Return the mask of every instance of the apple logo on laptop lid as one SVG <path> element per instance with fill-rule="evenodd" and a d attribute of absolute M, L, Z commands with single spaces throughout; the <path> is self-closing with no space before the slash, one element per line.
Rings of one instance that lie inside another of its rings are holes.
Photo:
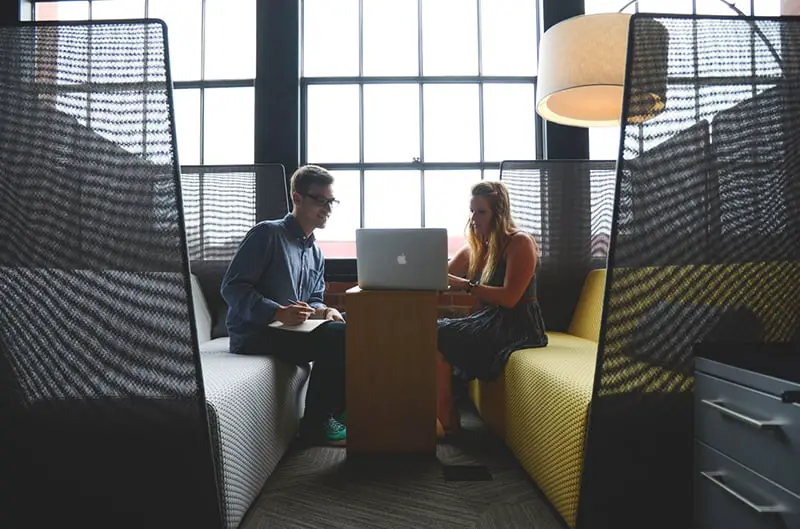
<path fill-rule="evenodd" d="M 403 265 L 407 264 L 406 254 L 402 253 L 397 257 L 397 260 L 398 264 Z"/>

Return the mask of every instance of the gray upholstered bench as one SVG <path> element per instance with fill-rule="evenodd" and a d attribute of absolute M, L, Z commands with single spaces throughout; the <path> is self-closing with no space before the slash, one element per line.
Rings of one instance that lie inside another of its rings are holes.
<path fill-rule="evenodd" d="M 206 400 L 224 518 L 227 528 L 236 528 L 295 437 L 302 412 L 308 372 L 304 369 L 289 365 L 272 357 L 236 355 L 229 352 L 227 337 L 211 338 L 213 315 L 197 277 L 192 275 L 192 290 Z"/>

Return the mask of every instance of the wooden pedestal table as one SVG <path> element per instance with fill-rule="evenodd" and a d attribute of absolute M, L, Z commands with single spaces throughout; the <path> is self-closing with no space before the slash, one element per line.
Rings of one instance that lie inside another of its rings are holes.
<path fill-rule="evenodd" d="M 355 287 L 346 292 L 345 302 L 347 315 L 346 348 L 347 449 L 348 455 L 425 454 L 436 456 L 436 367 L 438 291 L 409 291 L 361 290 Z"/>

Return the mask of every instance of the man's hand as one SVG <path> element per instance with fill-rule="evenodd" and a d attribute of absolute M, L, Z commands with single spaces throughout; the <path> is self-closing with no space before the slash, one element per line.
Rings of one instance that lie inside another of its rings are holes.
<path fill-rule="evenodd" d="M 334 308 L 328 307 L 325 312 L 325 319 L 329 321 L 343 322 L 345 321 L 341 314 L 338 310 Z"/>
<path fill-rule="evenodd" d="M 316 311 L 305 302 L 296 302 L 287 306 L 282 306 L 277 309 L 275 315 L 275 320 L 279 321 L 285 325 L 298 325 L 306 321 Z"/>

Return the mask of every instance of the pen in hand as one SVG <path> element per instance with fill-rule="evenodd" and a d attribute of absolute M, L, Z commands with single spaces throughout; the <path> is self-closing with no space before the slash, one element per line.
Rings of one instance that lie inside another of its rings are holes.
<path fill-rule="evenodd" d="M 308 303 L 304 302 L 299 302 L 290 298 L 289 297 L 288 301 L 291 305 L 296 306 L 298 305 L 303 308 L 300 310 L 314 310 Z"/>
<path fill-rule="evenodd" d="M 279 320 L 285 325 L 298 325 L 306 321 L 311 316 L 314 314 L 315 310 L 305 302 L 299 302 L 291 298 L 287 298 L 289 305 L 285 307 L 281 307 L 281 309 L 285 315 Z"/>

